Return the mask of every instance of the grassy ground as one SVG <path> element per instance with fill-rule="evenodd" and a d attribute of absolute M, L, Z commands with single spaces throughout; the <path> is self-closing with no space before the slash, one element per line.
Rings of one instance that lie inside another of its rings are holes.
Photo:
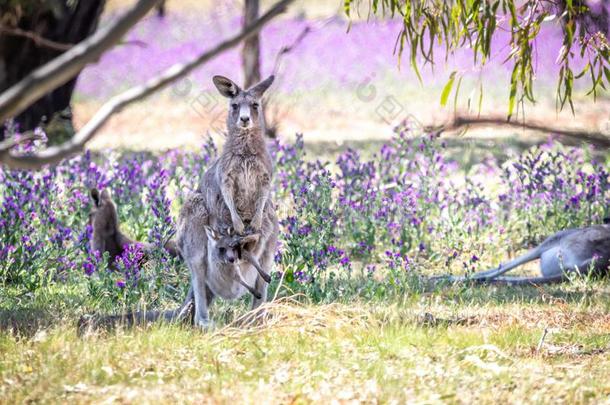
<path fill-rule="evenodd" d="M 393 292 L 384 284 L 379 294 L 362 291 L 374 285 L 355 278 L 335 281 L 334 294 L 322 302 L 312 302 L 280 287 L 279 300 L 267 305 L 268 318 L 258 324 L 245 324 L 239 320 L 247 313 L 248 301 L 214 303 L 212 315 L 217 327 L 208 334 L 180 325 L 159 324 L 131 329 L 78 333 L 77 323 L 81 315 L 104 310 L 88 293 L 86 285 L 76 283 L 54 284 L 31 294 L 0 287 L 0 403 L 42 402 L 47 403 L 213 403 L 246 402 L 283 403 L 338 402 L 499 403 L 609 403 L 610 391 L 610 284 L 606 281 L 577 280 L 570 285 L 530 287 L 425 286 L 410 278 Z M 492 141 L 461 142 L 450 139 L 447 152 L 464 170 L 490 154 L 501 160 L 511 151 L 518 153 L 528 145 L 515 141 L 500 147 Z M 486 249 L 486 260 L 495 263 L 505 260 L 510 247 L 496 244 Z M 307 144 L 309 154 L 317 157 L 336 156 L 337 150 L 329 144 Z M 371 154 L 379 145 L 369 142 L 352 145 L 365 154 Z M 445 273 L 445 266 L 416 268 L 427 275 Z M 278 281 L 274 281 L 270 290 L 275 292 Z M 537 271 L 532 263 L 526 271 Z M 177 303 L 164 302 L 169 309 Z"/>
<path fill-rule="evenodd" d="M 28 295 L 0 287 L 0 404 L 31 402 L 56 403 L 258 402 L 269 403 L 349 402 L 488 403 L 610 403 L 610 284 L 606 281 L 580 281 L 570 285 L 543 287 L 462 287 L 422 288 L 416 283 L 378 299 L 364 300 L 353 283 L 338 284 L 335 302 L 311 302 L 281 289 L 279 301 L 267 305 L 268 319 L 257 325 L 243 325 L 237 321 L 247 313 L 247 302 L 216 303 L 212 314 L 217 326 L 210 334 L 177 325 L 157 324 L 150 327 L 78 334 L 77 323 L 81 315 L 100 309 L 82 285 L 55 285 Z M 452 116 L 453 106 L 440 109 L 438 100 L 446 78 L 421 86 L 406 80 L 403 86 L 379 76 L 372 82 L 379 94 L 371 103 L 359 100 L 354 86 L 342 88 L 317 88 L 297 94 L 278 94 L 281 110 L 270 112 L 279 122 L 282 137 L 303 131 L 310 156 L 330 159 L 349 145 L 367 154 L 392 135 L 392 128 L 376 111 L 387 96 L 395 97 L 404 109 L 399 118 L 414 114 L 424 123 L 440 122 Z M 177 97 L 168 90 L 115 116 L 91 145 L 94 149 L 110 147 L 161 150 L 171 147 L 200 147 L 202 137 L 215 121 L 217 114 L 200 114 L 192 108 L 192 97 Z M 449 154 L 465 169 L 490 154 L 501 160 L 511 151 L 519 151 L 540 139 L 527 136 L 517 139 L 513 130 L 503 133 L 483 129 L 467 138 L 449 139 Z M 556 114 L 552 96 L 528 110 L 528 117 L 542 119 L 557 125 L 608 131 L 608 95 L 594 104 L 578 100 L 575 119 L 568 111 Z M 337 4 L 311 0 L 299 2 L 293 14 L 322 19 L 335 14 Z M 506 112 L 506 87 L 501 84 L 487 86 L 483 107 L 486 113 Z M 76 126 L 81 127 L 106 99 L 77 99 L 74 108 Z M 188 9 L 207 14 L 211 1 L 169 0 L 169 13 L 177 13 Z M 503 259 L 510 246 L 491 246 L 496 263 Z M 125 0 L 109 1 L 111 12 L 124 5 Z M 446 268 L 428 268 L 426 274 L 443 273 Z M 511 141 L 496 142 L 509 135 Z"/>
<path fill-rule="evenodd" d="M 316 401 L 419 402 L 480 403 L 608 403 L 610 384 L 606 374 L 610 366 L 610 289 L 606 283 L 580 282 L 574 285 L 543 288 L 475 287 L 449 287 L 428 291 L 412 288 L 383 301 L 369 302 L 343 300 L 330 304 L 314 304 L 286 297 L 267 306 L 268 319 L 256 325 L 237 325 L 236 320 L 245 313 L 245 303 L 216 305 L 214 315 L 218 327 L 210 334 L 175 325 L 162 324 L 144 328 L 77 334 L 76 321 L 87 305 L 79 291 L 65 288 L 48 290 L 35 297 L 15 297 L 4 291 L 1 302 L 3 326 L 0 338 L 0 403 L 42 402 L 83 403 L 221 402 L 306 403 Z"/>

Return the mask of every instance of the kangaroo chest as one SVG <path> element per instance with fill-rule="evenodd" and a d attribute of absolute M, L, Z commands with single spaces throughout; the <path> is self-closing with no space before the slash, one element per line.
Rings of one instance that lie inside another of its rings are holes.
<path fill-rule="evenodd" d="M 228 175 L 233 179 L 233 194 L 236 207 L 240 214 L 247 217 L 243 219 L 250 219 L 254 213 L 257 200 L 263 188 L 268 187 L 270 180 L 270 174 L 261 159 L 254 156 L 249 156 L 232 162 Z"/>
<path fill-rule="evenodd" d="M 214 267 L 210 267 L 206 281 L 207 285 L 214 294 L 224 299 L 230 300 L 239 298 L 249 291 L 239 283 L 235 273 L 235 269 L 234 265 L 218 265 Z M 241 264 L 241 273 L 248 284 L 254 285 L 257 275 L 256 269 L 247 264 Z"/>

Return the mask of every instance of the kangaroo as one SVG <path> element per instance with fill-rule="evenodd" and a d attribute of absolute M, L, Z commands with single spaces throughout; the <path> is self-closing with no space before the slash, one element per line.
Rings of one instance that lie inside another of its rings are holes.
<path fill-rule="evenodd" d="M 220 156 L 203 175 L 198 188 L 187 200 L 180 213 L 177 239 L 180 250 L 191 272 L 193 293 L 195 304 L 195 324 L 205 329 L 210 325 L 208 310 L 211 295 L 209 278 L 217 264 L 208 262 L 208 253 L 211 247 L 205 226 L 217 229 L 219 224 L 231 224 L 237 234 L 241 235 L 247 230 L 244 221 L 249 222 L 249 233 L 259 233 L 259 239 L 251 250 L 249 264 L 245 269 L 240 269 L 246 280 L 251 272 L 254 260 L 261 263 L 263 269 L 270 269 L 273 263 L 279 232 L 279 224 L 273 203 L 270 197 L 270 190 L 273 167 L 269 153 L 265 145 L 263 115 L 260 104 L 261 97 L 274 80 L 272 76 L 245 91 L 225 77 L 215 75 L 213 82 L 222 95 L 230 99 L 230 110 L 227 117 L 228 137 Z M 268 279 L 259 271 L 254 287 L 261 297 L 252 299 L 253 310 L 266 300 Z"/>
<path fill-rule="evenodd" d="M 255 234 L 233 237 L 229 229 L 226 234 L 221 234 L 208 226 L 205 228 L 208 239 L 208 266 L 207 284 L 211 291 L 217 296 L 227 299 L 235 299 L 241 297 L 244 293 L 243 287 L 248 291 L 257 299 L 262 299 L 261 294 L 251 285 L 256 281 L 257 273 L 252 271 L 246 272 L 242 272 L 240 262 L 244 252 L 247 252 L 255 246 L 259 239 L 259 235 Z"/>
<path fill-rule="evenodd" d="M 259 234 L 251 234 L 244 236 L 236 235 L 232 233 L 222 233 L 206 225 L 205 231 L 208 236 L 209 252 L 208 256 L 210 272 L 208 279 L 209 286 L 205 292 L 207 305 L 210 305 L 216 296 L 228 299 L 238 298 L 245 292 L 242 287 L 259 300 L 263 297 L 252 284 L 256 278 L 252 271 L 245 273 L 240 269 L 250 263 L 256 268 L 261 268 L 258 260 L 251 253 L 259 239 Z M 194 296 L 192 285 L 185 300 L 179 308 L 165 311 L 140 311 L 127 314 L 108 316 L 97 318 L 90 316 L 81 317 L 78 330 L 82 331 L 87 327 L 110 327 L 119 324 L 130 326 L 154 322 L 161 319 L 171 322 L 194 322 Z"/>
<path fill-rule="evenodd" d="M 456 282 L 465 281 L 473 281 L 483 283 L 504 283 L 512 285 L 556 283 L 568 280 L 567 274 L 575 271 L 581 274 L 587 274 L 592 270 L 599 273 L 607 272 L 610 261 L 610 225 L 604 224 L 581 228 L 569 229 L 558 232 L 544 240 L 541 244 L 523 255 L 502 265 L 497 268 L 477 273 L 470 276 L 441 276 L 434 279 L 445 279 Z M 517 267 L 540 258 L 540 276 L 534 277 L 518 277 L 500 276 Z"/>
<path fill-rule="evenodd" d="M 271 181 L 273 168 L 271 158 L 266 146 L 264 136 L 264 116 L 261 105 L 261 99 L 264 93 L 274 81 L 274 75 L 246 90 L 242 90 L 239 86 L 229 79 L 222 76 L 214 76 L 213 81 L 220 94 L 230 99 L 230 109 L 227 117 L 228 137 L 221 154 L 215 163 L 210 169 L 215 176 L 223 199 L 229 211 L 233 227 L 238 234 L 242 234 L 245 230 L 244 221 L 249 221 L 250 225 L 255 232 L 261 231 L 265 207 L 270 195 Z"/>
<path fill-rule="evenodd" d="M 267 204 L 260 232 L 256 232 L 257 237 L 237 235 L 231 230 L 229 209 L 222 203 L 219 215 L 212 215 L 207 202 L 210 195 L 209 189 L 208 193 L 194 192 L 188 196 L 179 215 L 177 239 L 182 255 L 191 272 L 191 285 L 195 308 L 194 324 L 205 329 L 211 326 L 208 308 L 215 296 L 231 299 L 241 296 L 245 291 L 243 284 L 239 282 L 238 276 L 257 292 L 252 301 L 253 310 L 266 300 L 268 275 L 261 269 L 271 269 L 276 247 L 279 227 L 273 204 Z M 246 244 L 240 247 L 236 253 L 245 261 L 240 262 L 236 273 L 232 264 L 228 266 L 219 249 L 235 243 L 236 238 L 246 238 Z M 214 200 L 223 200 L 219 190 Z M 227 236 L 232 240 L 223 240 Z M 223 272 L 230 266 L 229 272 Z"/>
<path fill-rule="evenodd" d="M 137 244 L 138 242 L 126 236 L 120 229 L 118 218 L 118 214 L 116 205 L 108 189 L 104 189 L 100 192 L 97 188 L 92 188 L 90 193 L 93 203 L 93 207 L 89 214 L 89 224 L 92 228 L 92 236 L 90 244 L 92 251 L 98 251 L 101 253 L 108 252 L 111 266 L 117 258 L 124 252 L 126 246 Z M 164 245 L 165 250 L 173 257 L 181 256 L 174 240 L 169 240 Z M 145 243 L 140 243 L 143 247 L 145 253 L 150 254 L 156 248 L 153 244 Z"/>

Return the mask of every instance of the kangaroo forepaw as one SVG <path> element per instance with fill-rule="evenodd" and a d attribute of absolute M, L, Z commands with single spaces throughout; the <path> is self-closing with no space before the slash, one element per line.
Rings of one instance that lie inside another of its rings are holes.
<path fill-rule="evenodd" d="M 233 227 L 234 232 L 239 235 L 240 235 L 244 234 L 245 228 L 244 224 L 242 220 L 238 218 L 234 218 L 232 221 Z"/>
<path fill-rule="evenodd" d="M 261 299 L 262 297 L 262 296 L 257 290 L 254 290 L 250 291 L 253 296 L 257 299 Z"/>
<path fill-rule="evenodd" d="M 263 221 L 262 216 L 255 216 L 250 223 L 250 226 L 253 232 L 258 232 L 261 230 Z"/>

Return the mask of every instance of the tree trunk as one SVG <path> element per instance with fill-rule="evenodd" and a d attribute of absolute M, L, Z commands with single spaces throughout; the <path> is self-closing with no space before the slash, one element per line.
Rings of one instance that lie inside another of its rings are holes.
<path fill-rule="evenodd" d="M 261 80 L 260 63 L 260 40 L 258 32 L 257 34 L 252 36 L 245 41 L 242 50 L 242 62 L 244 74 L 244 87 L 247 88 L 257 83 Z M 249 25 L 257 19 L 259 15 L 259 0 L 245 0 L 245 6 L 243 26 L 245 27 Z"/>
<path fill-rule="evenodd" d="M 242 52 L 242 63 L 244 75 L 244 88 L 248 88 L 253 85 L 261 81 L 260 45 L 260 39 L 259 32 L 244 41 Z M 245 0 L 245 5 L 243 26 L 244 28 L 256 20 L 259 16 L 259 0 Z M 267 128 L 266 103 L 263 101 L 263 122 L 265 123 L 266 135 L 275 139 L 276 128 Z"/>
<path fill-rule="evenodd" d="M 157 16 L 160 18 L 164 18 L 166 14 L 166 0 L 163 0 L 159 2 L 156 9 L 157 11 Z"/>
<path fill-rule="evenodd" d="M 11 28 L 17 28 L 43 38 L 63 44 L 75 44 L 83 40 L 95 31 L 106 0 L 79 0 L 74 2 L 64 1 L 53 2 L 54 7 L 42 7 L 30 10 L 23 15 L 17 16 Z M 50 47 L 24 36 L 4 32 L 0 32 L 0 93 L 21 80 L 32 71 L 58 56 L 64 51 Z M 70 106 L 70 102 L 77 78 L 75 78 L 38 100 L 26 110 L 14 119 L 21 132 L 30 130 L 45 124 L 50 143 L 60 142 L 73 134 Z M 4 125 L 0 125 L 0 139 L 4 139 Z M 4 19 L 3 24 L 8 25 Z"/>

